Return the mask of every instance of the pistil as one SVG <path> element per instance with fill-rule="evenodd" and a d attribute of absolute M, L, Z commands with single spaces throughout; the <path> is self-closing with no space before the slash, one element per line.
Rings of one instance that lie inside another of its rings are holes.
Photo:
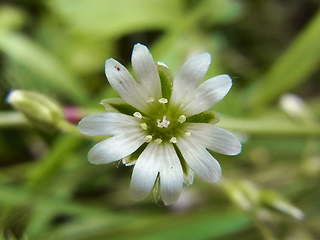
<path fill-rule="evenodd" d="M 168 127 L 170 123 L 171 122 L 167 120 L 165 115 L 164 114 L 162 122 L 160 119 L 157 119 L 157 126 L 160 128 L 168 128 Z"/>

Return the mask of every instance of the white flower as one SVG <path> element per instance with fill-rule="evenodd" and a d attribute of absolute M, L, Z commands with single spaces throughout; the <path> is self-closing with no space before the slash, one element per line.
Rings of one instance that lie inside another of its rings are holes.
<path fill-rule="evenodd" d="M 94 164 L 104 164 L 120 160 L 127 165 L 134 165 L 131 183 L 131 194 L 133 199 L 138 200 L 144 199 L 154 187 L 156 182 L 160 184 L 159 194 L 166 205 L 174 203 L 180 195 L 184 183 L 192 184 L 194 172 L 208 182 L 215 182 L 221 179 L 221 169 L 219 163 L 206 149 L 228 155 L 240 154 L 241 145 L 238 139 L 231 133 L 214 125 L 217 121 L 217 115 L 207 110 L 226 95 L 232 84 L 231 78 L 227 75 L 220 75 L 212 78 L 199 85 L 200 81 L 207 71 L 212 58 L 208 52 L 194 56 L 181 67 L 173 81 L 167 68 L 164 64 L 156 64 L 146 46 L 139 44 L 135 44 L 132 55 L 132 64 L 134 72 L 138 81 L 134 79 L 125 67 L 112 58 L 107 60 L 105 66 L 105 73 L 110 84 L 122 98 L 108 99 L 101 102 L 109 112 L 96 114 L 85 117 L 79 123 L 78 127 L 81 133 L 92 136 L 113 136 L 93 146 L 88 155 L 89 161 Z"/>

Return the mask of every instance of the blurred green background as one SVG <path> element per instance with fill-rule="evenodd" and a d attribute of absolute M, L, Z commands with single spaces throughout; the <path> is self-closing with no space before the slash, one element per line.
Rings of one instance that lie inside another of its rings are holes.
<path fill-rule="evenodd" d="M 307 240 L 320 239 L 320 122 L 320 16 L 318 0 L 267 0 L 263 1 L 209 0 L 61 0 L 38 1 L 34 0 L 1 0 L 0 5 L 0 220 L 0 239 L 94 240 L 105 239 L 244 239 L 248 240 L 263 239 Z M 76 121 L 91 113 L 105 111 L 98 101 L 115 95 L 104 77 L 104 61 L 111 56 L 130 68 L 131 49 L 136 42 L 147 44 L 155 60 L 165 62 L 174 74 L 188 57 L 206 51 L 211 52 L 213 61 L 206 78 L 226 72 L 233 78 L 233 86 L 229 94 L 212 109 L 222 114 L 219 126 L 235 131 L 243 141 L 243 151 L 239 156 L 231 157 L 215 154 L 223 169 L 223 180 L 217 184 L 206 183 L 197 178 L 191 187 L 186 187 L 179 201 L 170 207 L 165 207 L 151 197 L 141 202 L 130 200 L 129 189 L 132 168 L 117 163 L 97 166 L 88 164 L 86 154 L 96 141 L 79 137 L 70 122 L 64 121 L 60 124 L 44 124 L 27 119 L 4 100 L 11 89 L 23 89 L 41 93 L 58 102 L 66 111 L 68 120 Z"/>

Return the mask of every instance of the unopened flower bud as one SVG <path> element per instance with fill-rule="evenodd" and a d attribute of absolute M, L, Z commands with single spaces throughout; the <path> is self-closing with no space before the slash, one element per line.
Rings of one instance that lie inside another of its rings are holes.
<path fill-rule="evenodd" d="M 298 208 L 292 204 L 282 196 L 272 191 L 265 190 L 261 192 L 261 202 L 265 205 L 266 205 L 286 214 L 295 218 L 298 220 L 303 220 L 304 218 L 304 213 Z"/>
<path fill-rule="evenodd" d="M 64 113 L 61 107 L 53 100 L 47 96 L 36 92 L 24 90 L 13 90 L 8 94 L 7 98 L 7 102 L 13 106 L 13 107 L 27 116 L 30 120 L 40 124 L 44 124 L 55 125 L 59 120 L 64 119 Z"/>
<path fill-rule="evenodd" d="M 312 114 L 308 108 L 308 107 L 302 99 L 296 95 L 292 94 L 286 94 L 281 97 L 280 102 L 280 107 L 290 116 L 294 119 L 306 122 L 309 122 L 313 120 Z"/>
<path fill-rule="evenodd" d="M 234 182 L 236 181 L 229 181 L 224 184 L 224 186 L 225 190 L 233 201 L 235 203 L 241 208 L 244 210 L 249 211 L 259 204 L 259 196 L 260 192 L 259 190 L 252 182 L 248 181 Z"/>

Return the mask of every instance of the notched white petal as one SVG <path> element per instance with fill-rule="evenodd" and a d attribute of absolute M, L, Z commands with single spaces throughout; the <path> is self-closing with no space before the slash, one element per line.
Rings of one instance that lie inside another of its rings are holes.
<path fill-rule="evenodd" d="M 146 110 L 146 104 L 144 100 L 148 97 L 146 91 L 142 88 L 138 84 L 133 78 L 126 68 L 122 64 L 111 58 L 106 60 L 105 67 L 105 73 L 110 84 L 117 92 L 121 97 L 125 101 L 129 104 L 142 111 Z"/>
<path fill-rule="evenodd" d="M 216 159 L 201 145 L 197 143 L 196 139 L 191 138 L 193 137 L 189 137 L 187 138 L 183 138 L 179 139 L 177 145 L 182 155 L 188 164 L 194 172 L 198 174 L 201 178 L 209 182 L 216 182 L 220 180 L 221 176 L 221 169 L 220 165 Z"/>
<path fill-rule="evenodd" d="M 189 98 L 185 98 L 185 110 L 189 116 L 197 114 L 203 112 L 207 110 L 222 99 L 223 99 L 230 89 L 232 85 L 232 81 L 229 75 L 223 74 L 225 75 L 214 76 L 216 77 L 211 78 L 203 83 L 193 92 L 193 96 L 190 95 Z"/>
<path fill-rule="evenodd" d="M 238 138 L 232 133 L 224 129 L 210 124 L 202 123 L 188 123 L 186 127 L 192 134 L 195 139 L 209 149 L 216 152 L 227 155 L 238 155 L 241 151 L 241 144 Z"/>
<path fill-rule="evenodd" d="M 181 99 L 185 98 L 189 98 L 193 93 L 193 91 L 196 87 L 198 83 L 204 76 L 207 71 L 209 66 L 211 62 L 211 55 L 208 53 L 202 53 L 191 58 L 181 67 L 174 79 L 171 100 L 174 103 L 178 103 Z"/>
<path fill-rule="evenodd" d="M 167 206 L 177 201 L 181 193 L 183 185 L 184 180 L 182 167 L 179 159 L 172 145 L 170 144 L 164 144 L 158 147 L 160 148 L 159 152 L 159 160 L 163 160 L 160 163 L 160 183 L 161 195 L 162 199 Z"/>
<path fill-rule="evenodd" d="M 140 131 L 133 130 L 126 132 L 126 133 L 109 138 L 103 141 L 98 143 L 89 151 L 88 155 L 88 159 L 90 163 L 95 164 L 106 164 L 115 161 L 119 160 L 131 154 L 139 148 L 144 142 L 144 135 L 140 133 Z"/>
<path fill-rule="evenodd" d="M 176 76 L 174 81 L 177 81 L 182 84 L 187 84 L 187 85 L 191 84 L 191 86 L 196 86 L 196 85 L 204 76 L 207 71 L 209 66 L 211 62 L 211 55 L 208 53 L 202 53 L 192 57 L 185 63 L 183 65 L 178 72 Z"/>
<path fill-rule="evenodd" d="M 157 67 L 153 59 L 151 54 L 146 46 L 138 43 L 134 47 L 131 60 L 132 60 L 132 66 L 136 76 L 139 81 L 141 85 L 145 90 L 150 95 L 157 98 L 161 96 L 161 89 L 160 78 L 158 72 Z"/>
<path fill-rule="evenodd" d="M 84 117 L 78 124 L 78 130 L 82 133 L 91 136 L 104 136 L 113 135 L 118 133 L 127 131 L 127 127 L 128 128 L 134 127 L 133 128 L 137 127 L 139 123 L 132 117 L 124 114 L 118 113 L 99 113 Z"/>
<path fill-rule="evenodd" d="M 133 170 L 130 189 L 131 197 L 135 200 L 141 200 L 145 198 L 149 193 L 153 187 L 159 171 L 159 159 L 157 158 L 159 154 L 159 150 L 158 146 L 150 142 L 146 148 L 139 157 L 135 165 Z"/>

